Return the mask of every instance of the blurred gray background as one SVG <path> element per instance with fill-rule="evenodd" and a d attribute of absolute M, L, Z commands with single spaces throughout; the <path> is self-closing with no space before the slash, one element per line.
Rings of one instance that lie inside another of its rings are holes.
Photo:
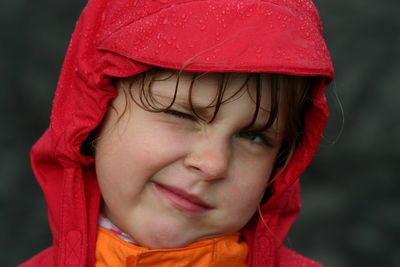
<path fill-rule="evenodd" d="M 400 266 L 400 163 L 400 89 L 400 31 L 400 0 L 316 0 L 316 4 L 324 22 L 325 35 L 336 67 L 336 80 L 328 92 L 332 116 L 326 132 L 326 136 L 314 162 L 302 179 L 303 185 L 303 211 L 289 236 L 288 245 L 296 250 L 329 266 L 335 267 Z M 74 0 L 36 0 L 2 0 L 0 4 L 0 110 L 0 242 L 0 266 L 14 266 L 51 244 L 45 205 L 40 189 L 31 172 L 29 160 L 29 149 L 48 126 L 51 103 L 65 52 L 76 20 L 86 1 Z M 341 128 L 342 118 L 334 92 L 336 90 L 344 109 L 344 129 L 337 143 L 333 145 Z"/>

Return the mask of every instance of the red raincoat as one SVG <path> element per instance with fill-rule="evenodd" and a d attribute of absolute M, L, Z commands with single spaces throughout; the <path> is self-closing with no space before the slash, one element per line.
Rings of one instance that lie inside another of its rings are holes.
<path fill-rule="evenodd" d="M 95 175 L 93 157 L 80 154 L 82 143 L 102 120 L 110 100 L 116 96 L 117 92 L 111 81 L 113 77 L 127 77 L 149 69 L 153 66 L 191 71 L 284 73 L 288 74 L 321 77 L 313 92 L 313 103 L 307 111 L 305 121 L 305 134 L 286 169 L 272 185 L 271 196 L 261 209 L 269 230 L 265 226 L 257 214 L 242 231 L 247 239 L 249 247 L 249 266 L 320 266 L 286 248 L 282 244 L 290 227 L 300 211 L 299 177 L 312 159 L 321 138 L 327 117 L 327 106 L 323 90 L 333 77 L 333 69 L 328 51 L 322 36 L 322 29 L 319 16 L 311 0 L 168 0 L 148 1 L 126 0 L 90 0 L 79 19 L 67 53 L 58 85 L 52 110 L 50 127 L 33 147 L 31 156 L 34 172 L 43 190 L 48 207 L 49 222 L 53 238 L 53 245 L 26 262 L 21 266 L 94 266 L 97 222 L 101 196 Z"/>

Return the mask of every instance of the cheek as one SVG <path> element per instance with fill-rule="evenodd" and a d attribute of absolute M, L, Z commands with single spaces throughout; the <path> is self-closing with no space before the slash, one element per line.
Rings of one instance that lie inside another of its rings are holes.
<path fill-rule="evenodd" d="M 154 126 L 142 133 L 138 132 L 132 137 L 138 139 L 134 141 L 133 140 L 130 146 L 135 153 L 132 153 L 132 158 L 139 167 L 145 172 L 154 173 L 168 165 L 169 165 L 182 158 L 187 153 L 188 141 L 185 135 L 165 125 Z"/>
<path fill-rule="evenodd" d="M 248 175 L 243 178 L 239 178 L 242 180 L 236 184 L 236 190 L 238 195 L 242 202 L 246 203 L 244 206 L 249 208 L 258 206 L 259 202 L 260 202 L 266 188 L 268 180 L 268 176 L 264 175 L 260 175 L 256 176 L 255 174 L 248 173 Z"/>
<path fill-rule="evenodd" d="M 241 164 L 235 164 L 235 168 L 233 171 L 232 193 L 234 201 L 237 206 L 238 201 L 244 205 L 240 205 L 241 210 L 245 210 L 251 211 L 251 216 L 255 210 L 260 202 L 264 193 L 271 175 L 272 170 L 273 166 L 274 160 L 269 160 L 266 156 L 266 160 L 254 159 L 247 158 L 247 160 L 243 158 L 240 159 Z"/>
<path fill-rule="evenodd" d="M 124 129 L 117 129 L 110 135 L 99 141 L 96 151 L 96 170 L 98 177 L 100 183 L 113 187 L 121 187 L 120 191 L 132 187 L 132 180 L 136 183 L 143 183 L 164 167 L 180 159 L 185 152 L 184 138 L 167 127 L 161 126 L 144 125 L 136 122 L 135 126 Z"/>
<path fill-rule="evenodd" d="M 236 153 L 234 160 L 234 172 L 241 177 L 240 182 L 246 184 L 250 187 L 260 187 L 264 188 L 268 182 L 270 178 L 275 160 L 276 156 L 276 152 L 271 150 L 264 153 L 256 154 Z"/>
<path fill-rule="evenodd" d="M 265 182 L 260 179 L 257 181 L 249 181 L 252 177 L 246 177 L 244 181 L 240 183 L 235 183 L 229 196 L 229 200 L 226 201 L 228 207 L 227 212 L 224 216 L 225 220 L 232 226 L 233 231 L 238 231 L 243 228 L 245 224 L 249 222 L 249 221 L 255 213 L 261 201 L 262 197 L 264 193 Z M 231 218 L 231 220 L 227 220 L 227 218 Z"/>

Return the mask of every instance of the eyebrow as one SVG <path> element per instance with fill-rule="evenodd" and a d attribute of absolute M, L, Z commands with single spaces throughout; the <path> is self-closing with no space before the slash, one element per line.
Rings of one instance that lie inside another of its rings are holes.
<path fill-rule="evenodd" d="M 189 98 L 185 99 L 181 96 L 177 95 L 171 107 L 177 106 L 191 112 L 193 112 L 193 108 L 196 115 L 197 115 L 202 119 L 208 120 L 212 118 L 214 114 L 215 110 L 215 104 L 214 106 L 209 104 L 210 105 L 205 106 L 201 104 L 194 99 L 192 99 L 192 107 L 189 103 Z M 161 99 L 168 100 L 168 106 L 171 102 L 173 97 L 157 93 L 153 93 L 156 98 L 156 101 L 161 98 Z M 161 100 L 161 105 L 166 103 L 163 103 Z"/>

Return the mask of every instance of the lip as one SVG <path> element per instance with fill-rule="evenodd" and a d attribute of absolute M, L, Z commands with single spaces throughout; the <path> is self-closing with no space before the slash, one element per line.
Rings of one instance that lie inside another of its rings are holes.
<path fill-rule="evenodd" d="M 204 201 L 199 197 L 195 195 L 189 193 L 183 189 L 171 186 L 161 184 L 153 182 L 153 185 L 157 192 L 158 192 L 164 197 L 170 201 L 174 206 L 180 210 L 187 212 L 196 213 L 203 213 L 214 208 Z"/>

